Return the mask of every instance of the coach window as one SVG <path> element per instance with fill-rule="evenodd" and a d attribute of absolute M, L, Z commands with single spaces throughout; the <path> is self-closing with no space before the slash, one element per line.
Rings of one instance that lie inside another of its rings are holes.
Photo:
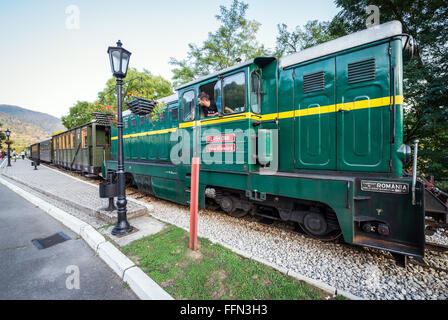
<path fill-rule="evenodd" d="M 251 111 L 258 114 L 261 112 L 261 103 L 260 95 L 261 91 L 260 84 L 260 78 L 258 74 L 254 72 L 251 75 Z"/>
<path fill-rule="evenodd" d="M 82 146 L 80 147 L 85 148 L 87 148 L 87 128 L 83 128 L 81 131 L 81 136 L 82 138 L 81 143 L 82 141 Z"/>
<path fill-rule="evenodd" d="M 239 113 L 244 112 L 246 108 L 245 89 L 246 85 L 245 76 L 245 72 L 240 72 L 233 75 L 227 77 L 223 79 L 223 84 L 222 88 L 224 112 L 226 114 Z"/>
<path fill-rule="evenodd" d="M 183 118 L 184 121 L 192 121 L 194 120 L 195 112 L 195 95 L 193 90 L 192 90 L 185 92 L 182 97 Z"/>

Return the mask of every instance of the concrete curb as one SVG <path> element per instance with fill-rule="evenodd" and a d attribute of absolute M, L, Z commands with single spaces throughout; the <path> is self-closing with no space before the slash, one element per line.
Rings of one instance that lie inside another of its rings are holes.
<path fill-rule="evenodd" d="M 106 242 L 106 240 L 100 233 L 95 230 L 92 226 L 88 225 L 89 226 L 86 226 L 82 229 L 80 234 L 82 237 L 89 245 L 95 252 L 97 252 L 100 245 Z"/>
<path fill-rule="evenodd" d="M 86 242 L 112 270 L 118 274 L 123 281 L 127 282 L 138 297 L 143 300 L 153 299 L 154 300 L 174 300 L 170 295 L 148 276 L 117 248 L 113 244 L 109 242 L 97 231 L 93 227 L 77 218 L 30 193 L 11 183 L 0 177 L 0 183 L 7 187 L 28 201 L 40 208 L 54 218 L 82 237 Z"/>
<path fill-rule="evenodd" d="M 123 280 L 126 270 L 136 265 L 118 249 L 111 243 L 106 241 L 106 242 L 102 243 L 98 246 L 97 253 Z"/>
<path fill-rule="evenodd" d="M 174 300 L 166 291 L 159 289 L 159 285 L 155 282 L 143 272 L 140 268 L 136 267 L 130 267 L 125 273 L 124 277 L 124 281 L 128 283 L 135 293 L 143 300 Z"/>

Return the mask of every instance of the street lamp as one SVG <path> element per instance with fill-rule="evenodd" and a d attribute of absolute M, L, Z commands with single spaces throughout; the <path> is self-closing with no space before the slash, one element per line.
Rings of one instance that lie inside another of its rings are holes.
<path fill-rule="evenodd" d="M 10 153 L 10 136 L 11 132 L 8 128 L 5 132 L 5 133 L 7 137 L 8 143 L 7 142 L 8 146 L 8 165 L 6 166 L 11 166 L 11 161 L 10 163 L 11 158 Z"/>
<path fill-rule="evenodd" d="M 123 48 L 120 40 L 119 40 L 116 47 L 109 47 L 108 52 L 110 60 L 111 68 L 113 75 L 116 79 L 117 93 L 117 127 L 118 131 L 117 166 L 117 180 L 118 185 L 117 206 L 118 221 L 112 231 L 112 235 L 123 235 L 130 232 L 134 229 L 127 220 L 126 215 L 127 210 L 126 207 L 127 204 L 125 186 L 124 158 L 123 151 L 123 135 L 122 106 L 122 88 L 123 78 L 126 77 L 129 61 L 131 53 Z"/>

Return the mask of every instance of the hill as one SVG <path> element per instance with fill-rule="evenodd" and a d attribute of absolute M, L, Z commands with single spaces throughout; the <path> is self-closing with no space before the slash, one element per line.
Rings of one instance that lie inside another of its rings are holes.
<path fill-rule="evenodd" d="M 45 113 L 30 110 L 16 106 L 0 104 L 0 113 L 2 113 L 13 117 L 19 120 L 24 123 L 32 124 L 40 128 L 46 132 L 50 133 L 59 130 L 65 130 L 60 119 Z M 8 124 L 7 122 L 2 122 L 4 126 Z"/>
<path fill-rule="evenodd" d="M 20 152 L 22 149 L 31 144 L 45 139 L 51 136 L 51 132 L 48 132 L 37 126 L 31 123 L 24 122 L 19 119 L 3 113 L 0 113 L 0 122 L 2 125 L 1 130 L 4 131 L 7 129 L 11 129 L 11 138 L 15 143 L 11 146 Z M 8 145 L 3 144 L 1 149 L 6 149 Z"/>

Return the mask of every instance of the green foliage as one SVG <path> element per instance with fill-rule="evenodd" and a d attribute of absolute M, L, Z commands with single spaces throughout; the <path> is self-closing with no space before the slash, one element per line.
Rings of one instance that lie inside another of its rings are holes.
<path fill-rule="evenodd" d="M 220 13 L 214 17 L 221 23 L 220 27 L 214 33 L 209 32 L 207 40 L 200 46 L 190 43 L 187 59 L 183 60 L 179 60 L 171 58 L 170 64 L 177 66 L 172 72 L 175 86 L 191 81 L 196 77 L 206 75 L 212 72 L 224 69 L 236 64 L 241 61 L 245 61 L 255 57 L 269 54 L 264 45 L 258 43 L 256 39 L 256 34 L 260 28 L 260 23 L 254 20 L 248 20 L 245 16 L 248 8 L 248 4 L 234 0 L 230 7 L 220 6 Z"/>
<path fill-rule="evenodd" d="M 133 92 L 137 92 L 140 97 L 153 100 L 168 96 L 173 94 L 171 83 L 167 80 L 160 76 L 155 76 L 151 74 L 151 72 L 145 69 L 141 73 L 134 68 L 129 68 L 126 77 L 123 81 L 123 93 L 122 93 L 124 105 L 122 106 L 126 109 L 125 103 L 131 100 L 135 95 L 127 93 Z M 105 105 L 116 106 L 117 102 L 116 81 L 113 77 L 107 81 L 105 89 L 98 93 L 98 100 L 95 102 Z"/>
<path fill-rule="evenodd" d="M 126 78 L 124 78 L 122 95 L 123 101 L 123 110 L 127 110 L 126 102 L 130 101 L 137 96 L 148 99 L 155 100 L 173 94 L 171 83 L 160 76 L 154 76 L 147 70 L 140 72 L 133 68 L 129 68 Z M 98 93 L 99 99 L 93 103 L 85 101 L 79 101 L 71 108 L 67 116 L 62 117 L 62 121 L 67 130 L 86 123 L 92 121 L 94 117 L 92 112 L 99 112 L 113 115 L 116 111 L 117 102 L 116 81 L 113 77 L 107 81 L 105 89 Z M 153 113 L 155 119 L 159 116 Z M 156 111 L 161 108 L 156 108 Z"/>
<path fill-rule="evenodd" d="M 368 15 L 364 9 L 369 5 L 379 6 L 381 23 L 398 19 L 403 24 L 403 32 L 412 35 L 417 41 L 419 45 L 419 55 L 405 64 L 404 69 L 404 88 L 405 106 L 404 125 L 405 143 L 411 144 L 414 139 L 418 138 L 421 143 L 419 147 L 419 169 L 428 175 L 433 175 L 445 180 L 448 176 L 448 98 L 448 90 L 447 86 L 448 80 L 448 30 L 448 3 L 443 0 L 424 1 L 356 0 L 335 0 L 336 4 L 343 9 L 336 17 L 352 32 L 366 29 L 365 22 Z"/>
<path fill-rule="evenodd" d="M 1 132 L 0 130 L 0 150 L 2 147 L 2 141 L 3 143 L 6 139 L 6 136 L 3 130 L 3 128 Z M 2 123 L 0 123 L 0 128 L 2 127 Z"/>
<path fill-rule="evenodd" d="M 93 104 L 86 101 L 78 101 L 74 106 L 70 108 L 68 116 L 62 116 L 62 123 L 67 129 L 71 129 L 89 122 L 93 120 L 93 116 L 92 112 L 94 107 Z"/>
<path fill-rule="evenodd" d="M 276 42 L 275 56 L 279 58 L 284 55 L 293 53 L 331 40 L 346 34 L 345 27 L 341 24 L 337 22 L 341 20 L 335 20 L 331 22 L 319 22 L 318 20 L 308 21 L 302 29 L 300 26 L 296 26 L 295 30 L 289 32 L 287 24 L 278 24 L 278 34 Z"/>

